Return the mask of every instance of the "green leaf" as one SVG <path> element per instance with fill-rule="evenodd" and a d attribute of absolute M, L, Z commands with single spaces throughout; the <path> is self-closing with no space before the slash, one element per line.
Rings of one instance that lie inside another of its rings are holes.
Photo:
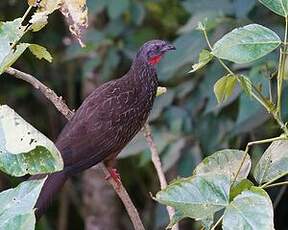
<path fill-rule="evenodd" d="M 251 24 L 246 26 L 235 29 L 229 33 L 225 35 L 218 41 L 214 45 L 212 50 L 212 54 L 220 58 L 228 60 L 239 64 L 248 63 L 256 60 L 262 57 L 271 52 L 275 49 L 281 44 L 281 40 L 277 34 L 271 30 L 263 26 L 256 24 Z"/>
<path fill-rule="evenodd" d="M 209 218 L 213 218 L 214 213 L 226 207 L 229 203 L 230 179 L 223 175 L 219 175 L 216 174 L 212 175 L 195 176 L 187 178 L 178 179 L 156 194 L 157 201 L 163 204 L 173 207 L 177 210 L 177 221 L 185 217 L 195 218 L 196 220 L 200 220 Z M 181 214 L 183 216 L 178 216 Z"/>
<path fill-rule="evenodd" d="M 8 68 L 12 65 L 13 65 L 16 60 L 17 60 L 30 44 L 26 43 L 19 43 L 21 44 L 17 45 L 15 50 L 10 50 L 10 52 L 4 59 L 0 66 L 0 74 L 1 74 Z"/>
<path fill-rule="evenodd" d="M 272 203 L 267 193 L 263 189 L 256 187 L 251 187 L 251 189 L 247 191 L 244 191 L 233 200 L 226 209 L 224 213 L 223 224 L 223 230 L 247 229 L 252 230 L 274 230 L 273 217 L 273 208 Z"/>
<path fill-rule="evenodd" d="M 259 2 L 260 2 L 272 11 L 277 14 L 282 16 L 287 17 L 288 13 L 288 1 L 286 0 L 259 0 Z"/>
<path fill-rule="evenodd" d="M 237 185 L 232 186 L 230 193 L 230 199 L 231 201 L 237 196 L 243 192 L 243 191 L 248 190 L 253 186 L 254 186 L 254 185 L 251 181 L 247 179 L 243 179 L 243 180 L 236 184 Z"/>
<path fill-rule="evenodd" d="M 237 77 L 233 75 L 228 74 L 221 78 L 215 83 L 214 88 L 214 92 L 216 96 L 218 103 L 222 103 L 231 96 L 236 85 L 237 81 Z"/>
<path fill-rule="evenodd" d="M 1 64 L 5 58 L 9 53 L 11 51 L 11 47 L 10 46 L 9 41 L 8 39 L 4 37 L 0 37 L 0 67 L 1 69 Z"/>
<path fill-rule="evenodd" d="M 28 173 L 32 175 L 43 173 L 49 173 L 62 170 L 63 168 L 63 162 L 60 153 L 52 142 L 22 118 L 14 111 L 6 105 L 0 106 L 0 169 L 9 174 L 15 176 L 22 176 Z"/>
<path fill-rule="evenodd" d="M 4 222 L 0 223 L 0 229 L 11 230 L 16 230 L 14 229 L 21 230 L 33 230 L 35 229 L 36 219 L 34 213 L 34 211 L 29 212 L 31 213 L 20 214 L 10 217 L 5 218 Z"/>
<path fill-rule="evenodd" d="M 288 172 L 288 141 L 275 141 L 268 147 L 257 164 L 254 170 L 253 175 L 256 181 L 260 184 L 267 182 L 276 178 L 282 175 L 286 175 Z"/>
<path fill-rule="evenodd" d="M 211 59 L 212 61 L 213 56 L 209 51 L 204 49 L 204 50 L 201 51 L 199 55 L 199 59 L 198 63 L 193 65 L 192 68 L 192 70 L 188 72 L 190 73 L 194 72 L 200 69 L 210 62 Z"/>
<path fill-rule="evenodd" d="M 239 81 L 240 85 L 240 86 L 245 93 L 246 94 L 249 96 L 251 95 L 252 91 L 252 84 L 251 80 L 247 77 L 243 75 L 242 75 L 238 76 Z"/>
<path fill-rule="evenodd" d="M 43 58 L 49 62 L 51 63 L 52 61 L 52 57 L 50 53 L 48 52 L 46 48 L 37 44 L 31 44 L 29 47 L 30 51 L 39 59 L 41 60 Z"/>
<path fill-rule="evenodd" d="M 240 165 L 243 158 L 244 158 L 245 152 L 240 150 L 226 149 L 224 150 L 218 151 L 211 155 L 205 158 L 195 169 L 193 174 L 196 175 L 204 175 L 209 174 L 213 175 L 217 174 L 221 174 L 225 175 L 229 177 L 231 181 L 233 181 L 235 177 Z M 251 167 L 251 162 L 250 157 L 248 154 L 247 156 L 237 178 L 237 180 L 241 180 L 247 178 L 248 175 Z"/>
<path fill-rule="evenodd" d="M 0 38 L 6 37 L 8 40 L 11 44 L 16 42 L 23 36 L 24 32 L 24 28 L 21 26 L 22 18 L 18 18 L 12 21 L 2 22 L 1 21 L 0 28 Z"/>
<path fill-rule="evenodd" d="M 30 230 L 34 229 L 35 221 L 34 211 L 34 207 L 46 178 L 41 180 L 32 180 L 23 182 L 16 187 L 17 188 L 10 189 L 0 193 L 0 200 L 1 204 L 0 209 L 0 229 L 11 230 L 17 229 L 22 230 Z"/>

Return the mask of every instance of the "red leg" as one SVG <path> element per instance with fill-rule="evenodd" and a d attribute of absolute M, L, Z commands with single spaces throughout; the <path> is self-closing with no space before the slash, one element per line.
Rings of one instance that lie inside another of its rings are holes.
<path fill-rule="evenodd" d="M 107 168 L 110 174 L 111 175 L 108 175 L 104 178 L 107 180 L 111 178 L 119 185 L 121 183 L 121 179 L 120 175 L 117 170 L 118 169 L 114 168 L 108 166 Z"/>
<path fill-rule="evenodd" d="M 109 170 L 110 175 L 107 175 L 105 179 L 107 180 L 111 178 L 117 183 L 118 186 L 118 188 L 121 183 L 121 179 L 120 175 L 115 167 L 116 163 L 115 157 L 112 156 L 111 158 L 105 160 L 104 163 L 106 165 L 108 172 Z"/>

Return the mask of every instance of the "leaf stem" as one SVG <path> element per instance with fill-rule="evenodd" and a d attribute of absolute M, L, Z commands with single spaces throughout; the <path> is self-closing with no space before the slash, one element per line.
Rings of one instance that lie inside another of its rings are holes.
<path fill-rule="evenodd" d="M 287 43 L 288 25 L 288 18 L 286 15 L 285 20 L 285 32 L 283 46 L 280 50 L 279 61 L 278 69 L 277 82 L 277 113 L 279 118 L 281 119 L 281 110 L 282 104 L 281 106 L 282 98 L 283 82 L 285 75 L 285 67 L 287 52 Z"/>
<path fill-rule="evenodd" d="M 33 5 L 30 5 L 22 17 L 22 22 L 20 23 L 24 23 L 23 22 L 26 18 L 33 7 Z"/>
<path fill-rule="evenodd" d="M 260 186 L 260 188 L 264 188 L 262 189 L 266 188 L 274 182 L 276 181 L 287 174 L 288 173 L 284 173 L 280 175 L 271 180 Z"/>
<path fill-rule="evenodd" d="M 231 69 L 219 58 L 215 56 L 216 58 L 220 63 L 231 75 L 235 75 Z M 213 49 L 210 42 L 208 37 L 207 32 L 204 28 L 203 30 L 202 30 L 206 41 L 208 46 L 211 51 L 213 50 Z"/>
<path fill-rule="evenodd" d="M 288 181 L 283 181 L 285 182 L 281 182 L 267 185 L 264 187 L 267 188 L 274 187 L 284 185 L 288 185 Z"/>
<path fill-rule="evenodd" d="M 288 134 L 288 130 L 286 126 L 282 120 L 279 112 L 279 103 L 281 104 L 281 100 L 277 102 L 277 108 L 275 112 L 275 107 L 276 107 L 272 101 L 268 101 L 256 87 L 252 84 L 251 83 L 252 89 L 251 95 L 266 109 L 268 113 L 272 114 L 273 117 L 276 121 L 280 127 L 285 133 L 287 136 Z M 227 70 L 229 74 L 236 76 L 237 76 L 221 59 L 215 56 L 216 58 L 223 67 Z M 207 33 L 205 29 L 202 29 L 204 36 L 210 50 L 212 51 L 212 46 L 209 40 Z M 285 37 L 284 41 L 285 45 L 287 43 L 288 29 L 288 19 L 286 16 Z M 281 87 L 280 97 L 278 96 L 278 101 L 281 97 L 282 89 L 282 82 L 281 85 L 277 88 L 280 89 Z M 282 81 L 283 83 L 284 74 L 282 74 L 283 76 Z M 286 54 L 287 50 L 285 47 L 285 52 Z M 282 65 L 281 63 L 282 68 L 284 67 L 283 63 Z M 284 68 L 282 72 L 284 73 Z M 239 81 L 238 77 L 237 80 Z M 279 70 L 278 73 L 279 75 Z M 279 80 L 278 83 L 279 85 Z M 279 95 L 279 91 L 278 94 Z"/>
<path fill-rule="evenodd" d="M 242 166 L 243 166 L 246 159 L 248 155 L 249 148 L 253 145 L 257 145 L 266 143 L 270 143 L 274 141 L 285 140 L 287 140 L 287 137 L 282 135 L 277 137 L 262 140 L 250 142 L 246 145 L 245 152 L 240 164 L 240 165 L 237 171 L 232 183 L 231 186 L 232 187 L 236 181 L 238 176 L 239 176 Z M 273 182 L 272 180 L 271 184 Z M 261 187 L 262 189 L 262 186 Z"/>
<path fill-rule="evenodd" d="M 211 230 L 214 230 L 220 223 L 223 219 L 224 217 L 224 215 L 222 215 L 215 224 L 215 225 L 212 226 Z"/>

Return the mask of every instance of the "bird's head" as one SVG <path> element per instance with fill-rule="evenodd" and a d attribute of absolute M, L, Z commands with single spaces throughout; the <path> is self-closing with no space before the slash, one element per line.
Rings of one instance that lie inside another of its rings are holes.
<path fill-rule="evenodd" d="M 176 49 L 174 45 L 171 44 L 166 41 L 162 40 L 152 40 L 147 42 L 140 48 L 140 49 L 137 54 L 137 57 L 141 57 L 145 59 L 150 65 L 154 65 L 160 62 L 161 59 L 166 52 L 170 50 L 174 50 Z"/>

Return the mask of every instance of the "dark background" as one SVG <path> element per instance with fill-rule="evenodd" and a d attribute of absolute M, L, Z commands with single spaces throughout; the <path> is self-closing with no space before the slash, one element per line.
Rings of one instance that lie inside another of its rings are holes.
<path fill-rule="evenodd" d="M 195 30 L 197 23 L 207 17 L 209 21 L 209 37 L 213 43 L 226 33 L 236 27 L 251 23 L 257 23 L 267 26 L 282 36 L 284 19 L 274 14 L 254 0 L 153 0 L 87 0 L 89 11 L 89 27 L 86 37 L 86 48 L 81 49 L 78 43 L 71 37 L 62 15 L 58 11 L 49 16 L 49 23 L 41 32 L 25 35 L 24 40 L 44 45 L 51 53 L 54 59 L 52 64 L 37 60 L 27 51 L 13 66 L 18 69 L 32 74 L 53 89 L 66 100 L 70 108 L 78 108 L 85 96 L 103 82 L 122 76 L 129 68 L 132 59 L 139 46 L 148 40 L 158 38 L 173 41 L 177 48 L 176 52 L 167 55 L 158 68 L 160 84 L 168 88 L 168 92 L 157 99 L 150 118 L 154 136 L 169 180 L 181 176 L 190 176 L 195 166 L 206 156 L 222 148 L 244 148 L 247 142 L 275 136 L 280 133 L 278 127 L 257 103 L 245 95 L 238 89 L 225 104 L 217 105 L 216 99 L 213 93 L 213 85 L 226 71 L 214 60 L 204 69 L 192 74 L 187 74 L 193 63 L 197 62 L 198 54 L 206 45 L 202 34 Z M 62 230 L 84 229 L 131 229 L 131 224 L 124 209 L 113 191 L 96 169 L 91 169 L 69 181 L 53 205 L 36 227 L 43 230 L 56 229 Z M 152 200 L 148 192 L 155 194 L 159 189 L 159 183 L 150 160 L 150 153 L 142 136 L 141 134 L 121 154 L 118 166 L 122 179 L 138 209 L 147 229 L 164 229 L 168 221 L 165 208 Z M 7 104 L 17 111 L 20 115 L 54 141 L 66 121 L 60 113 L 38 92 L 26 83 L 4 74 L 0 78 L 0 104 Z M 248 65 L 230 65 L 234 70 L 245 74 L 267 93 L 269 75 L 276 70 L 277 51 L 256 62 Z M 25 1 L 5 0 L 0 2 L 0 20 L 5 21 L 21 17 L 27 8 Z M 287 207 L 287 191 L 280 201 L 275 204 L 275 217 L 276 229 L 288 229 Z M 18 180 L 1 174 L 0 179 L 1 190 L 17 184 Z M 253 162 L 259 158 L 267 146 L 255 146 L 251 152 Z M 181 222 L 181 229 L 199 229 L 200 225 L 188 219 Z M 279 187 L 269 191 L 274 202 L 279 196 Z M 283 113 L 287 119 L 287 102 L 285 98 Z"/>

